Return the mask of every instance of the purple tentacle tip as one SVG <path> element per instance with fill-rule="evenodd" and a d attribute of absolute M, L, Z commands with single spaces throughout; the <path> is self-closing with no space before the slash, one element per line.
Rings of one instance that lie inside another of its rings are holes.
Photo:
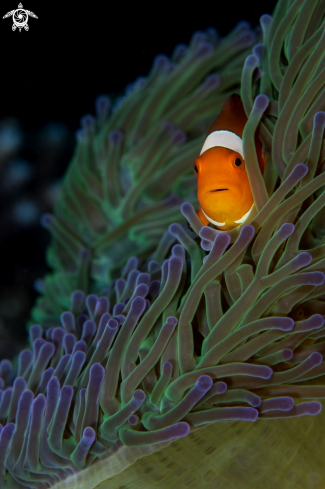
<path fill-rule="evenodd" d="M 188 203 L 189 202 L 184 202 L 181 206 L 181 211 L 185 217 L 192 212 L 195 212 L 193 207 L 192 204 Z"/>
<path fill-rule="evenodd" d="M 252 239 L 255 233 L 255 230 L 253 226 L 251 225 L 247 225 L 243 226 L 240 232 L 240 234 L 238 239 L 242 239 L 248 242 Z M 221 234 L 225 234 L 228 236 L 229 236 L 227 233 L 223 233 Z M 229 243 L 230 241 L 230 237 L 229 238 Z"/>
<path fill-rule="evenodd" d="M 300 268 L 304 267 L 308 265 L 312 262 L 312 258 L 313 259 L 311 254 L 307 252 L 301 252 L 298 256 L 294 258 L 293 262 L 295 262 Z"/>
<path fill-rule="evenodd" d="M 316 314 L 312 316 L 311 316 L 308 321 L 312 329 L 317 329 L 321 328 L 324 324 L 325 321 L 323 316 L 320 314 Z"/>
<path fill-rule="evenodd" d="M 219 86 L 221 82 L 221 77 L 218 75 L 214 73 L 215 74 L 211 74 L 206 77 L 203 83 L 203 88 L 209 92 L 213 90 Z"/>
<path fill-rule="evenodd" d="M 140 403 L 140 402 L 142 403 L 145 399 L 146 395 L 145 395 L 144 391 L 140 390 L 136 390 L 133 395 L 134 400 Z"/>
<path fill-rule="evenodd" d="M 91 427 L 86 427 L 83 432 L 83 434 L 82 438 L 84 443 L 88 445 L 92 445 L 95 440 L 96 436 L 96 434 L 93 428 Z"/>
<path fill-rule="evenodd" d="M 166 323 L 167 324 L 173 327 L 175 327 L 177 325 L 178 321 L 176 317 L 172 316 L 171 316 L 167 318 Z"/>
<path fill-rule="evenodd" d="M 324 111 L 320 111 L 315 114 L 314 121 L 315 126 L 319 126 L 321 127 L 325 125 L 325 113 Z"/>
<path fill-rule="evenodd" d="M 212 243 L 209 241 L 205 240 L 201 240 L 201 241 L 200 245 L 203 250 L 206 251 L 211 251 L 212 247 Z M 203 257 L 206 258 L 208 257 Z"/>
<path fill-rule="evenodd" d="M 40 221 L 41 226 L 47 229 L 52 225 L 54 218 L 54 216 L 53 215 L 49 213 L 46 213 L 41 216 Z"/>
<path fill-rule="evenodd" d="M 174 425 L 175 435 L 178 437 L 184 437 L 188 435 L 190 431 L 190 427 L 188 423 L 184 422 L 180 422 Z"/>
<path fill-rule="evenodd" d="M 247 65 L 254 68 L 257 66 L 258 62 L 258 57 L 253 54 L 252 54 L 248 56 L 245 61 L 245 65 Z"/>
<path fill-rule="evenodd" d="M 272 20 L 272 16 L 268 14 L 263 14 L 260 18 L 260 22 L 262 26 L 262 27 L 269 26 L 271 24 Z"/>
<path fill-rule="evenodd" d="M 165 362 L 163 365 L 163 372 L 167 375 L 171 374 L 172 372 L 172 364 L 169 362 Z"/>
<path fill-rule="evenodd" d="M 173 143 L 175 146 L 179 146 L 185 143 L 187 139 L 186 133 L 182 130 L 178 129 L 173 133 L 172 138 Z"/>
<path fill-rule="evenodd" d="M 310 285 L 313 285 L 318 286 L 323 285 L 325 277 L 324 273 L 322 272 L 311 272 L 310 275 Z"/>
<path fill-rule="evenodd" d="M 273 371 L 272 368 L 265 366 L 257 366 L 256 373 L 254 374 L 258 377 L 265 379 L 269 379 L 273 375 Z"/>
<path fill-rule="evenodd" d="M 217 394 L 222 394 L 226 392 L 227 390 L 227 384 L 225 382 L 221 381 L 215 384 L 216 387 L 214 388 L 216 389 L 215 392 Z"/>
<path fill-rule="evenodd" d="M 213 384 L 213 380 L 210 376 L 206 375 L 201 375 L 203 376 L 200 376 L 196 383 L 196 388 L 203 392 L 207 392 L 211 388 Z"/>
<path fill-rule="evenodd" d="M 318 352 L 314 352 L 308 357 L 306 361 L 311 365 L 314 367 L 319 366 L 323 361 L 323 356 L 322 354 Z"/>
<path fill-rule="evenodd" d="M 135 415 L 131 415 L 130 417 L 129 415 L 128 422 L 131 426 L 135 426 L 139 421 L 138 417 Z"/>
<path fill-rule="evenodd" d="M 169 62 L 169 58 L 165 55 L 164 54 L 160 54 L 154 57 L 154 66 L 155 68 L 159 68 L 161 70 L 167 66 Z"/>
<path fill-rule="evenodd" d="M 105 369 L 99 363 L 95 363 L 90 369 L 90 382 L 94 381 L 97 383 L 101 383 L 104 377 L 105 373 Z"/>
<path fill-rule="evenodd" d="M 253 51 L 254 55 L 259 59 L 257 60 L 261 60 L 263 55 L 263 45 L 262 43 L 258 43 L 253 47 Z"/>
<path fill-rule="evenodd" d="M 114 319 L 110 319 L 107 324 L 107 325 L 111 330 L 115 330 L 118 329 L 119 325 L 118 322 Z"/>
<path fill-rule="evenodd" d="M 80 123 L 83 129 L 87 130 L 86 131 L 93 131 L 96 125 L 96 119 L 91 114 L 87 114 L 83 116 L 82 116 L 80 120 Z"/>
<path fill-rule="evenodd" d="M 295 325 L 294 319 L 285 317 L 284 318 L 280 318 L 280 322 L 279 329 L 283 330 L 284 331 L 289 331 L 293 329 Z"/>
<path fill-rule="evenodd" d="M 207 240 L 211 240 L 211 238 L 213 238 L 212 241 L 218 236 L 218 233 L 216 236 L 214 231 L 213 233 L 213 229 L 207 226 L 203 226 L 200 230 L 199 232 L 199 236 L 203 239 Z"/>
<path fill-rule="evenodd" d="M 75 319 L 73 315 L 70 311 L 66 311 L 61 314 L 60 318 L 63 326 L 67 332 L 72 333 L 75 331 Z"/>
<path fill-rule="evenodd" d="M 259 413 L 257 409 L 253 408 L 242 408 L 246 411 L 243 411 L 241 419 L 245 421 L 256 421 L 257 418 Z"/>
<path fill-rule="evenodd" d="M 178 269 L 180 266 L 182 269 L 183 264 L 183 260 L 180 257 L 176 256 L 172 256 L 169 260 L 169 268 L 173 268 L 174 267 Z"/>
<path fill-rule="evenodd" d="M 99 116 L 103 115 L 107 115 L 108 111 L 110 107 L 110 100 L 108 96 L 106 95 L 101 95 L 97 97 L 95 101 L 95 105 L 96 111 Z"/>
<path fill-rule="evenodd" d="M 292 359 L 293 355 L 293 350 L 292 350 L 288 348 L 287 348 L 283 350 L 282 351 L 282 357 L 283 361 L 288 361 Z"/>
<path fill-rule="evenodd" d="M 261 414 L 266 412 L 275 411 L 282 411 L 286 412 L 291 410 L 294 406 L 294 401 L 291 397 L 285 396 L 281 397 L 280 397 L 268 399 L 263 401 L 259 409 L 259 410 Z"/>
<path fill-rule="evenodd" d="M 113 130 L 108 133 L 108 139 L 110 143 L 116 145 L 120 144 L 123 140 L 124 136 L 122 132 L 119 130 Z"/>
<path fill-rule="evenodd" d="M 132 312 L 136 314 L 138 313 L 142 313 L 146 305 L 146 302 L 144 298 L 138 296 L 134 299 L 132 300 L 131 307 L 131 311 L 129 312 Z"/>
<path fill-rule="evenodd" d="M 276 409 L 282 410 L 283 411 L 287 411 L 291 410 L 294 405 L 294 400 L 290 397 L 283 397 L 277 399 L 277 405 Z"/>
<path fill-rule="evenodd" d="M 211 55 L 213 51 L 213 47 L 210 44 L 203 42 L 199 44 L 198 45 L 195 50 L 195 55 L 198 57 L 205 57 Z"/>
<path fill-rule="evenodd" d="M 91 256 L 91 252 L 87 249 L 83 249 L 78 252 L 78 257 L 84 262 L 88 260 Z"/>
<path fill-rule="evenodd" d="M 258 108 L 260 110 L 265 111 L 269 104 L 269 99 L 266 95 L 262 94 L 261 94 L 257 96 L 254 103 L 254 107 Z"/>
<path fill-rule="evenodd" d="M 231 239 L 230 235 L 224 232 L 219 232 L 221 233 L 218 233 L 214 240 L 215 245 L 226 248 L 230 243 Z M 241 235 L 243 230 L 243 235 L 250 235 L 252 231 L 252 229 L 254 234 L 254 230 L 253 226 L 246 226 L 244 227 L 249 229 L 244 230 L 244 228 L 242 228 L 241 233 Z"/>
<path fill-rule="evenodd" d="M 292 173 L 293 174 L 297 175 L 299 179 L 301 179 L 307 174 L 309 170 L 308 166 L 303 163 L 298 163 L 293 170 Z"/>
<path fill-rule="evenodd" d="M 180 226 L 178 225 L 180 224 L 174 223 L 169 226 L 169 232 L 174 235 L 177 235 L 179 231 Z"/>
<path fill-rule="evenodd" d="M 280 236 L 281 234 L 282 239 L 286 239 L 288 236 L 292 235 L 295 230 L 295 228 L 294 224 L 290 223 L 284 223 L 279 230 Z"/>
<path fill-rule="evenodd" d="M 313 416 L 315 416 L 319 414 L 322 410 L 322 405 L 321 403 L 316 401 L 314 401 L 305 403 L 304 402 L 305 406 L 306 414 Z"/>

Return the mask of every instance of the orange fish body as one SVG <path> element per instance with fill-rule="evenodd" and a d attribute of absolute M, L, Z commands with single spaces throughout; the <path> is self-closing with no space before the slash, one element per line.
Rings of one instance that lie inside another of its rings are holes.
<path fill-rule="evenodd" d="M 197 195 L 200 207 L 196 214 L 204 225 L 212 224 L 221 230 L 230 230 L 242 224 L 247 220 L 254 205 L 254 200 L 252 194 L 243 156 L 242 141 L 242 135 L 247 119 L 240 96 L 234 93 L 226 102 L 217 118 L 210 128 L 200 154 L 196 159 L 194 168 L 198 181 Z M 265 158 L 260 141 L 256 134 L 255 142 L 258 160 L 262 175 L 264 171 Z"/>

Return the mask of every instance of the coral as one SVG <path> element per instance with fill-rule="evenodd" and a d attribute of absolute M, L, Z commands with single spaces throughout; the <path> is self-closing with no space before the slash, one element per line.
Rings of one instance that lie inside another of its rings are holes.
<path fill-rule="evenodd" d="M 163 193 L 178 183 L 186 194 L 185 182 L 164 174 L 166 161 L 152 167 L 158 144 L 169 157 L 171 139 L 162 137 L 154 123 L 162 112 L 171 110 L 179 92 L 169 93 L 169 82 L 158 84 L 146 101 L 136 97 L 123 106 L 129 122 L 138 114 L 130 138 L 135 165 L 131 176 L 126 172 L 131 160 L 117 162 L 123 133 L 111 132 L 108 150 L 114 171 L 124 179 L 104 180 L 110 185 L 102 195 L 93 171 L 80 171 L 79 188 L 74 170 L 79 159 L 92 161 L 92 151 L 101 140 L 93 137 L 94 122 L 87 117 L 75 159 L 68 174 L 55 216 L 45 216 L 43 221 L 56 238 L 49 255 L 60 272 L 43 286 L 46 294 L 37 311 L 45 320 L 45 329 L 37 324 L 30 327 L 31 350 L 21 351 L 17 369 L 4 359 L 0 365 L 4 389 L 1 394 L 0 481 L 11 488 L 116 487 L 113 476 L 152 452 L 160 466 L 159 450 L 174 454 L 181 450 L 183 440 L 170 445 L 175 439 L 184 438 L 185 447 L 192 446 L 193 465 L 180 468 L 188 474 L 177 486 L 239 487 L 243 488 L 260 486 L 292 488 L 320 487 L 325 474 L 320 453 L 322 448 L 321 400 L 325 398 L 324 335 L 325 290 L 324 279 L 324 126 L 324 6 L 322 1 L 279 1 L 273 19 L 265 14 L 261 19 L 263 40 L 245 60 L 241 81 L 241 94 L 248 119 L 243 136 L 244 157 L 257 211 L 251 222 L 225 233 L 202 225 L 191 202 L 182 203 L 181 210 L 189 225 L 173 222 L 176 205 L 170 214 L 149 196 L 168 199 Z M 252 467 L 252 460 L 258 460 L 256 437 L 262 438 L 266 453 L 280 465 L 278 474 L 266 475 Z M 226 440 L 227 424 L 231 440 L 218 450 L 233 454 L 219 457 L 210 472 L 205 462 L 197 463 L 197 448 L 209 439 L 205 453 L 213 453 L 220 440 Z M 103 233 L 97 212 L 101 201 L 106 203 L 115 228 Z M 254 139 L 257 131 L 267 155 L 264 177 L 259 171 Z M 304 451 L 287 452 L 292 443 L 277 450 L 279 437 L 292 438 L 303 427 L 298 437 Z M 243 479 L 237 466 L 223 475 L 221 459 L 251 467 Z M 141 223 L 141 233 L 133 221 L 141 212 L 141 204 L 155 220 Z M 68 306 L 64 307 L 69 290 L 76 280 L 83 286 L 73 292 Z M 238 431 L 242 430 L 246 456 L 237 446 Z M 156 487 L 168 487 L 166 479 L 152 476 Z M 283 477 L 293 463 L 299 477 Z M 73 208 L 74 226 L 62 224 Z M 125 245 L 125 258 L 120 276 L 116 273 Z M 99 294 L 88 293 L 89 275 Z M 87 199 L 81 191 L 82 183 L 93 192 Z M 306 451 L 313 453 L 316 462 L 306 463 Z M 86 240 L 102 244 L 85 250 Z M 122 180 L 124 197 L 115 192 Z M 62 284 L 62 289 L 55 300 L 55 288 Z M 61 325 L 54 321 L 59 310 Z M 309 430 L 318 442 L 309 439 Z M 129 230 L 124 241 L 122 230 Z"/>

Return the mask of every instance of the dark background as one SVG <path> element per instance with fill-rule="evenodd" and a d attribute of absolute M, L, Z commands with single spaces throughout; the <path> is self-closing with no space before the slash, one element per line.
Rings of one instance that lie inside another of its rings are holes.
<path fill-rule="evenodd" d="M 44 255 L 49 238 L 48 233 L 39 226 L 40 213 L 50 211 L 59 180 L 64 173 L 73 152 L 75 132 L 78 128 L 80 117 L 87 113 L 94 113 L 94 99 L 102 93 L 119 95 L 127 84 L 148 73 L 155 55 L 163 53 L 169 56 L 178 42 L 188 44 L 194 31 L 214 26 L 223 37 L 241 20 L 247 20 L 254 26 L 258 24 L 260 16 L 265 13 L 272 14 L 276 0 L 258 1 L 199 1 L 195 9 L 188 1 L 168 0 L 163 2 L 118 0 L 82 3 L 23 0 L 23 7 L 35 13 L 39 19 L 29 18 L 29 32 L 12 31 L 12 18 L 2 19 L 6 12 L 17 8 L 19 0 L 2 0 L 0 7 L 0 57 L 1 61 L 0 138 L 0 358 L 12 357 L 25 343 L 25 324 L 29 317 L 29 311 L 37 296 L 33 286 L 35 280 L 47 273 Z M 12 153 L 1 157 L 1 131 L 9 126 L 15 131 L 20 142 Z"/>

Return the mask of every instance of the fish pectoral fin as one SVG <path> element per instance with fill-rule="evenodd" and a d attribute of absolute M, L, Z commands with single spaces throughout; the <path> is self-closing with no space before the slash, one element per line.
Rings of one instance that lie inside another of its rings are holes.
<path fill-rule="evenodd" d="M 209 220 L 206 217 L 202 211 L 202 210 L 203 209 L 199 208 L 196 213 L 198 217 L 204 226 L 207 226 L 209 224 Z"/>

